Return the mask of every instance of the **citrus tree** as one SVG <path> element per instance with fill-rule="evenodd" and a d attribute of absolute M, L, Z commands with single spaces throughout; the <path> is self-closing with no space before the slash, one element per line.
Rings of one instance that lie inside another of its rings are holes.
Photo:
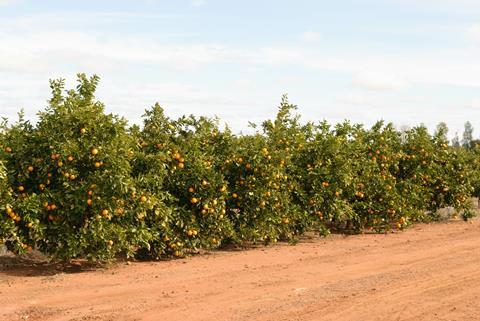
<path fill-rule="evenodd" d="M 38 123 L 34 126 L 22 119 L 12 127 L 4 129 L 2 140 L 6 147 L 6 163 L 9 184 L 13 190 L 13 200 L 10 206 L 16 214 L 15 231 L 2 237 L 15 242 L 6 243 L 12 249 L 18 251 L 20 247 L 35 248 L 60 258 L 84 257 L 106 259 L 123 252 L 131 256 L 139 247 L 147 246 L 152 236 L 144 222 L 144 217 L 153 209 L 154 195 L 148 203 L 143 191 L 138 189 L 132 177 L 129 159 L 134 154 L 135 142 L 126 130 L 126 120 L 104 112 L 104 105 L 94 99 L 94 94 L 98 81 L 96 76 L 89 78 L 80 74 L 77 88 L 64 93 L 64 80 L 51 81 L 52 97 L 46 110 L 40 113 Z M 12 239 L 14 233 L 18 238 Z"/>

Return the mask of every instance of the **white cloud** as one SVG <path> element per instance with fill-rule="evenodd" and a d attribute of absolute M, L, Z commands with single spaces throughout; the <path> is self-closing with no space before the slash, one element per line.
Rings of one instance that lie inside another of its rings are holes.
<path fill-rule="evenodd" d="M 254 90 L 254 83 L 252 80 L 248 79 L 237 79 L 234 83 L 235 86 L 239 89 L 245 91 L 251 91 L 253 88 Z"/>
<path fill-rule="evenodd" d="M 21 1 L 19 0 L 0 0 L 0 6 L 10 5 L 13 4 L 18 3 Z"/>
<path fill-rule="evenodd" d="M 472 100 L 471 105 L 472 107 L 476 109 L 480 109 L 480 98 L 476 98 Z"/>
<path fill-rule="evenodd" d="M 306 42 L 316 42 L 320 40 L 321 38 L 321 37 L 320 33 L 312 31 L 306 31 L 301 34 L 301 39 Z"/>
<path fill-rule="evenodd" d="M 480 43 L 480 24 L 474 24 L 467 28 L 465 33 L 467 40 L 468 40 L 475 43 Z"/>
<path fill-rule="evenodd" d="M 407 82 L 403 80 L 394 74 L 390 74 L 378 72 L 363 72 L 356 75 L 353 80 L 353 84 L 358 87 L 370 90 L 376 91 L 393 90 L 397 90 L 405 88 L 407 86 Z"/>
<path fill-rule="evenodd" d="M 333 105 L 335 119 L 348 115 L 357 120 L 371 120 L 389 115 L 401 121 L 428 119 L 435 111 L 434 107 L 423 109 L 430 101 L 391 104 L 387 97 L 376 101 L 375 96 L 393 94 L 389 91 L 423 85 L 448 85 L 480 88 L 480 47 L 472 46 L 468 48 L 430 48 L 426 46 L 421 49 L 405 48 L 395 53 L 347 47 L 340 48 L 321 46 L 317 48 L 282 45 L 226 45 L 214 43 L 183 43 L 173 36 L 165 38 L 153 33 L 118 34 L 113 28 L 96 28 L 97 24 L 127 23 L 128 19 L 151 18 L 149 14 L 139 15 L 117 12 L 104 15 L 102 19 L 92 19 L 101 13 L 44 14 L 2 19 L 0 23 L 0 78 L 8 80 L 8 84 L 0 82 L 0 116 L 13 116 L 21 106 L 29 107 L 28 116 L 43 107 L 48 96 L 48 78 L 66 77 L 72 80 L 75 72 L 99 73 L 103 79 L 99 94 L 110 110 L 136 121 L 144 109 L 159 100 L 176 113 L 217 114 L 240 129 L 250 120 L 266 118 L 265 108 L 276 107 L 281 91 L 306 87 L 298 96 L 303 96 L 311 86 L 323 87 L 324 83 L 312 84 L 326 69 L 335 77 L 353 77 L 353 85 L 373 92 L 359 91 L 338 100 Z M 238 76 L 226 77 L 225 83 L 208 75 L 211 70 L 218 71 L 219 65 L 235 74 L 240 66 L 242 71 Z M 268 84 L 255 77 L 268 70 L 279 71 Z M 178 71 L 175 83 L 161 80 L 161 73 L 171 70 Z M 189 83 L 191 77 L 205 74 L 205 83 Z M 322 94 L 315 90 L 305 104 L 317 101 Z M 405 106 L 414 106 L 404 118 L 400 113 Z M 296 78 L 284 73 L 284 69 L 295 69 Z M 465 114 L 459 114 L 454 121 L 462 125 Z M 129 79 L 127 84 L 118 83 L 115 78 Z M 89 29 L 85 29 L 84 21 L 94 21 Z M 324 117 L 326 106 L 319 113 L 310 115 Z M 368 106 L 367 111 L 357 110 L 359 105 Z M 247 95 L 239 94 L 238 88 L 249 91 Z M 418 109 L 422 110 L 421 117 L 415 118 Z M 470 105 L 467 97 L 461 106 Z M 142 74 L 138 69 L 151 70 Z M 225 106 L 237 106 L 233 111 Z M 472 105 L 479 106 L 480 102 L 476 101 Z M 374 108 L 376 113 L 367 115 Z"/>
<path fill-rule="evenodd" d="M 200 7 L 206 5 L 207 1 L 205 0 L 191 0 L 191 5 L 194 7 Z"/>

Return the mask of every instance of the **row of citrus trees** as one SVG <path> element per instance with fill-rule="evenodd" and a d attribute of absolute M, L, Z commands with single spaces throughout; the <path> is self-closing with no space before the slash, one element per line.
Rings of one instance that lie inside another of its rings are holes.
<path fill-rule="evenodd" d="M 381 122 L 369 129 L 347 122 L 332 127 L 325 122 L 301 124 L 294 112 L 296 108 L 283 98 L 276 120 L 264 122 L 252 135 L 235 135 L 227 128 L 221 130 L 217 120 L 201 117 L 184 117 L 174 120 L 167 118 L 158 104 L 144 114 L 144 127 L 129 127 L 124 119 L 104 112 L 104 106 L 93 97 L 99 78 L 79 75 L 78 87 L 65 92 L 63 80 L 51 81 L 52 98 L 35 125 L 21 118 L 13 126 L 5 123 L 0 127 L 0 241 L 13 251 L 19 253 L 36 249 L 59 259 L 80 258 L 109 259 L 119 255 L 141 257 L 182 256 L 200 248 L 215 248 L 226 244 L 273 243 L 283 239 L 293 241 L 307 231 L 316 231 L 326 236 L 330 231 L 359 232 L 367 229 L 379 232 L 403 228 L 414 222 L 436 219 L 438 208 L 452 206 L 465 218 L 471 217 L 470 197 L 479 195 L 480 187 L 475 173 L 479 165 L 477 151 L 450 147 L 444 133 L 440 131 L 432 136 L 422 126 L 401 132 Z"/>

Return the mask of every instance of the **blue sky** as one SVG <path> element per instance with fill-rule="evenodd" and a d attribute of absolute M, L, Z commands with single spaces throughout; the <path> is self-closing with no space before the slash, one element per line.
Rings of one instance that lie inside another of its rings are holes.
<path fill-rule="evenodd" d="M 77 72 L 97 73 L 102 79 L 98 94 L 108 111 L 117 113 L 138 124 L 143 110 L 158 101 L 173 118 L 182 114 L 217 115 L 237 131 L 245 130 L 249 121 L 257 122 L 273 117 L 281 95 L 288 92 L 291 102 L 297 104 L 304 120 L 327 120 L 336 122 L 348 119 L 369 125 L 379 119 L 391 121 L 400 127 L 424 123 L 432 129 L 439 121 L 446 121 L 453 133 L 462 131 L 463 123 L 468 120 L 480 131 L 480 0 L 456 0 L 274 1 L 183 0 L 179 1 L 144 0 L 102 1 L 0 0 L 0 115 L 14 119 L 19 108 L 24 108 L 28 117 L 34 119 L 36 112 L 44 107 L 49 96 L 48 79 L 62 77 L 72 86 Z"/>

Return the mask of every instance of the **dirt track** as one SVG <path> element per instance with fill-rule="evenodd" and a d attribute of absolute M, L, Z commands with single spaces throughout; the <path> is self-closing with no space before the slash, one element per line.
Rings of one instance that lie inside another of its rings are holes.
<path fill-rule="evenodd" d="M 385 235 L 333 236 L 326 239 L 311 239 L 294 246 L 285 245 L 241 251 L 218 252 L 175 261 L 122 264 L 113 269 L 54 274 L 47 268 L 12 267 L 0 266 L 0 320 L 198 320 L 283 320 L 287 321 L 310 320 L 480 320 L 480 222 L 475 220 L 472 224 L 456 221 L 429 225 L 420 225 L 404 232 Z"/>

